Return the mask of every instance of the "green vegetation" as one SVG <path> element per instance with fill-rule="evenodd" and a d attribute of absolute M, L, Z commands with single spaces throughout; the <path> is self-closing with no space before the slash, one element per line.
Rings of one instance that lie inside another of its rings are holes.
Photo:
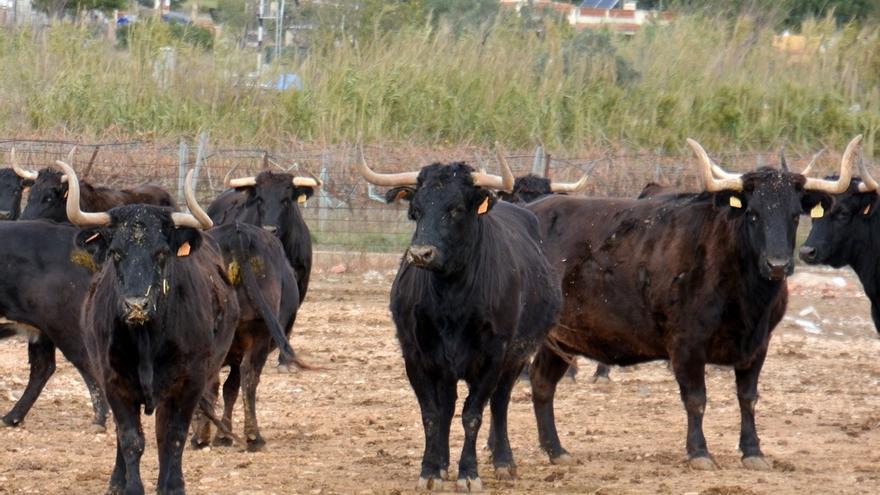
<path fill-rule="evenodd" d="M 161 23 L 145 23 L 127 34 L 125 50 L 97 37 L 87 28 L 59 23 L 41 32 L 0 30 L 0 126 L 5 134 L 150 137 L 171 139 L 209 129 L 213 140 L 279 147 L 295 139 L 310 141 L 407 141 L 426 144 L 473 143 L 489 146 L 498 139 L 511 149 L 542 143 L 559 155 L 597 147 L 656 150 L 682 150 L 687 136 L 694 136 L 713 149 L 776 147 L 783 142 L 805 149 L 842 146 L 854 133 L 865 132 L 868 152 L 876 153 L 874 141 L 880 128 L 880 24 L 838 24 L 834 18 L 805 21 L 801 30 L 809 39 L 806 53 L 786 53 L 772 46 L 774 27 L 749 17 L 680 16 L 670 26 L 650 26 L 629 39 L 608 33 L 573 32 L 568 25 L 552 19 L 526 21 L 508 14 L 492 15 L 490 22 L 464 27 L 446 22 L 393 23 L 394 29 L 379 28 L 352 35 L 353 24 L 316 33 L 306 54 L 291 50 L 272 73 L 253 79 L 257 54 L 218 39 L 210 52 L 203 44 L 188 43 Z M 275 91 L 260 87 L 281 72 L 295 72 L 303 79 L 304 91 Z M 163 46 L 176 48 L 176 66 L 163 68 L 156 61 Z M 372 18 L 379 27 L 390 11 Z"/>

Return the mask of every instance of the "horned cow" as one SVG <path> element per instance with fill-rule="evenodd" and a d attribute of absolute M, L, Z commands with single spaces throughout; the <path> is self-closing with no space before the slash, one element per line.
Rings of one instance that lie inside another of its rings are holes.
<path fill-rule="evenodd" d="M 231 343 L 239 313 L 237 299 L 226 273 L 222 255 L 216 242 L 200 230 L 212 226 L 210 219 L 196 202 L 191 187 L 192 172 L 187 176 L 186 199 L 192 214 L 172 213 L 166 209 L 147 205 L 128 205 L 115 207 L 108 212 L 83 212 L 80 208 L 79 183 L 72 168 L 60 161 L 60 166 L 70 179 L 66 210 L 71 223 L 85 227 L 76 237 L 77 245 L 90 252 L 100 267 L 85 298 L 81 319 L 91 363 L 112 410 L 117 429 L 117 452 L 108 492 L 143 493 L 139 462 L 145 446 L 140 416 L 141 406 L 148 415 L 156 411 L 156 434 L 159 453 L 159 474 L 157 488 L 158 493 L 183 493 L 182 453 L 192 416 L 211 377 L 216 375 Z"/>
<path fill-rule="evenodd" d="M 702 430 L 706 393 L 704 371 L 706 363 L 734 366 L 741 417 L 740 447 L 746 468 L 769 469 L 760 447 L 754 420 L 758 380 L 772 331 L 783 316 L 787 301 L 786 277 L 792 273 L 796 229 L 800 215 L 817 201 L 829 201 L 828 194 L 843 191 L 848 185 L 857 138 L 849 146 L 841 164 L 841 179 L 832 182 L 765 167 L 742 175 L 721 173 L 713 175 L 711 159 L 697 142 L 688 140 L 698 157 L 705 192 L 668 194 L 642 199 L 594 199 L 554 196 L 526 205 L 540 220 L 547 257 L 560 273 L 564 302 L 557 325 L 536 355 L 530 371 L 540 443 L 555 464 L 573 460 L 560 444 L 552 408 L 556 387 L 568 364 L 559 353 L 581 355 L 609 364 L 628 365 L 667 358 L 677 379 L 688 420 L 686 448 L 692 467 L 704 469 L 714 468 Z"/>
<path fill-rule="evenodd" d="M 409 200 L 409 217 L 417 225 L 392 287 L 390 307 L 408 376 L 421 408 L 425 439 L 419 486 L 424 489 L 440 489 L 449 465 L 449 432 L 455 409 L 457 380 L 466 380 L 470 391 L 461 414 L 465 438 L 458 467 L 457 488 L 476 492 L 482 485 L 477 471 L 476 440 L 486 402 L 491 402 L 493 437 L 489 440 L 497 478 L 510 479 L 516 471 L 507 433 L 507 412 L 512 388 L 525 363 L 553 325 L 561 299 L 558 278 L 541 251 L 537 221 L 531 213 L 515 205 L 499 202 L 491 189 L 509 189 L 513 180 L 510 170 L 505 170 L 505 179 L 476 172 L 465 163 L 431 164 L 414 173 L 376 174 L 361 159 L 360 170 L 367 180 L 378 185 L 395 187 L 386 194 L 388 201 Z"/>

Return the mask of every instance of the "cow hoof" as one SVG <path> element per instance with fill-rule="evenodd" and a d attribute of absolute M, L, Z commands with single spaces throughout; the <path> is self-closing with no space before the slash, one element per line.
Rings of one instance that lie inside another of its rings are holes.
<path fill-rule="evenodd" d="M 705 471 L 715 470 L 717 467 L 714 461 L 710 457 L 704 456 L 699 457 L 695 457 L 688 460 L 689 465 L 691 469 Z"/>
<path fill-rule="evenodd" d="M 563 453 L 556 457 L 550 459 L 551 464 L 556 465 L 566 466 L 577 465 L 577 460 L 568 453 Z"/>
<path fill-rule="evenodd" d="M 447 469 L 444 469 L 440 471 L 440 479 L 443 480 L 449 480 L 449 474 Z"/>
<path fill-rule="evenodd" d="M 512 466 L 499 466 L 495 468 L 495 476 L 497 480 L 504 481 L 510 481 L 516 478 L 516 467 L 511 465 Z"/>
<path fill-rule="evenodd" d="M 106 426 L 101 424 L 91 424 L 89 427 L 89 431 L 93 433 L 94 434 L 105 434 L 106 432 Z"/>
<path fill-rule="evenodd" d="M 234 439 L 224 436 L 216 436 L 212 443 L 213 446 L 224 447 L 231 447 L 234 443 Z"/>
<path fill-rule="evenodd" d="M 111 483 L 105 492 L 105 495 L 121 495 L 124 490 L 124 484 Z"/>
<path fill-rule="evenodd" d="M 191 446 L 195 450 L 201 450 L 210 449 L 210 442 L 201 440 L 196 438 L 192 438 L 190 442 Z"/>
<path fill-rule="evenodd" d="M 772 469 L 770 464 L 767 462 L 763 456 L 751 456 L 742 458 L 742 463 L 745 468 L 749 470 L 762 471 L 769 471 Z"/>
<path fill-rule="evenodd" d="M 609 377 L 604 375 L 594 375 L 592 378 L 592 383 L 597 384 L 607 384 L 611 383 L 611 381 Z"/>
<path fill-rule="evenodd" d="M 258 436 L 254 439 L 248 438 L 247 441 L 247 452 L 258 452 L 264 449 L 266 443 L 263 438 Z"/>
<path fill-rule="evenodd" d="M 473 478 L 459 478 L 456 483 L 456 489 L 458 492 L 467 493 L 480 492 L 483 490 L 482 483 L 479 477 Z"/>
<path fill-rule="evenodd" d="M 2 418 L 3 423 L 7 426 L 12 427 L 17 427 L 21 425 L 21 418 L 17 418 L 7 415 Z"/>
<path fill-rule="evenodd" d="M 443 491 L 443 483 L 442 478 L 438 478 L 430 477 L 426 478 L 424 477 L 420 477 L 418 483 L 417 488 L 422 491 Z"/>

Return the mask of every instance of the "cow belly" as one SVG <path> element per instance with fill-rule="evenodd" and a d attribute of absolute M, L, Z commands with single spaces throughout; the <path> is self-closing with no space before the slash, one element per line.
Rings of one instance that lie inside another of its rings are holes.
<path fill-rule="evenodd" d="M 0 317 L 0 337 L 10 336 L 16 334 L 23 336 L 28 339 L 29 342 L 33 343 L 38 342 L 42 333 L 37 327 L 24 323 L 11 320 L 4 317 Z"/>
<path fill-rule="evenodd" d="M 616 324 L 612 317 L 599 324 L 585 318 L 572 325 L 566 324 L 572 321 L 565 319 L 552 329 L 548 338 L 551 345 L 557 345 L 566 352 L 582 355 L 600 362 L 624 366 L 661 359 L 667 359 L 668 355 L 662 338 L 649 331 L 636 331 L 627 324 Z"/>

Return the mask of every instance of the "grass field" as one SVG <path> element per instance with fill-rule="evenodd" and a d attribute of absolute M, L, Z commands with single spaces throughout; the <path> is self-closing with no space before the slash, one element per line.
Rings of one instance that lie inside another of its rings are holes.
<path fill-rule="evenodd" d="M 540 142 L 556 152 L 575 153 L 590 149 L 683 150 L 685 137 L 693 135 L 714 149 L 770 149 L 786 143 L 795 148 L 841 147 L 856 132 L 866 133 L 866 152 L 874 153 L 874 140 L 880 125 L 880 25 L 837 27 L 830 21 L 807 21 L 802 30 L 812 41 L 804 54 L 783 53 L 772 46 L 773 31 L 744 17 L 734 20 L 683 15 L 669 26 L 651 26 L 630 39 L 594 32 L 574 33 L 566 25 L 547 22 L 539 34 L 525 29 L 513 18 L 503 18 L 477 32 L 454 33 L 427 27 L 389 32 L 358 43 L 316 41 L 305 56 L 287 58 L 272 70 L 298 73 L 305 83 L 303 92 L 266 90 L 251 75 L 257 55 L 219 39 L 211 53 L 173 40 L 165 25 L 149 25 L 132 31 L 123 50 L 84 26 L 60 23 L 42 31 L 0 31 L 0 134 L 94 138 L 117 136 L 174 139 L 207 130 L 220 142 L 278 146 L 293 140 L 330 143 L 362 139 L 370 143 L 398 141 L 429 145 L 459 143 L 487 146 L 498 140 L 510 147 L 528 147 Z M 164 71 L 155 63 L 163 46 L 174 46 L 176 65 Z"/>

